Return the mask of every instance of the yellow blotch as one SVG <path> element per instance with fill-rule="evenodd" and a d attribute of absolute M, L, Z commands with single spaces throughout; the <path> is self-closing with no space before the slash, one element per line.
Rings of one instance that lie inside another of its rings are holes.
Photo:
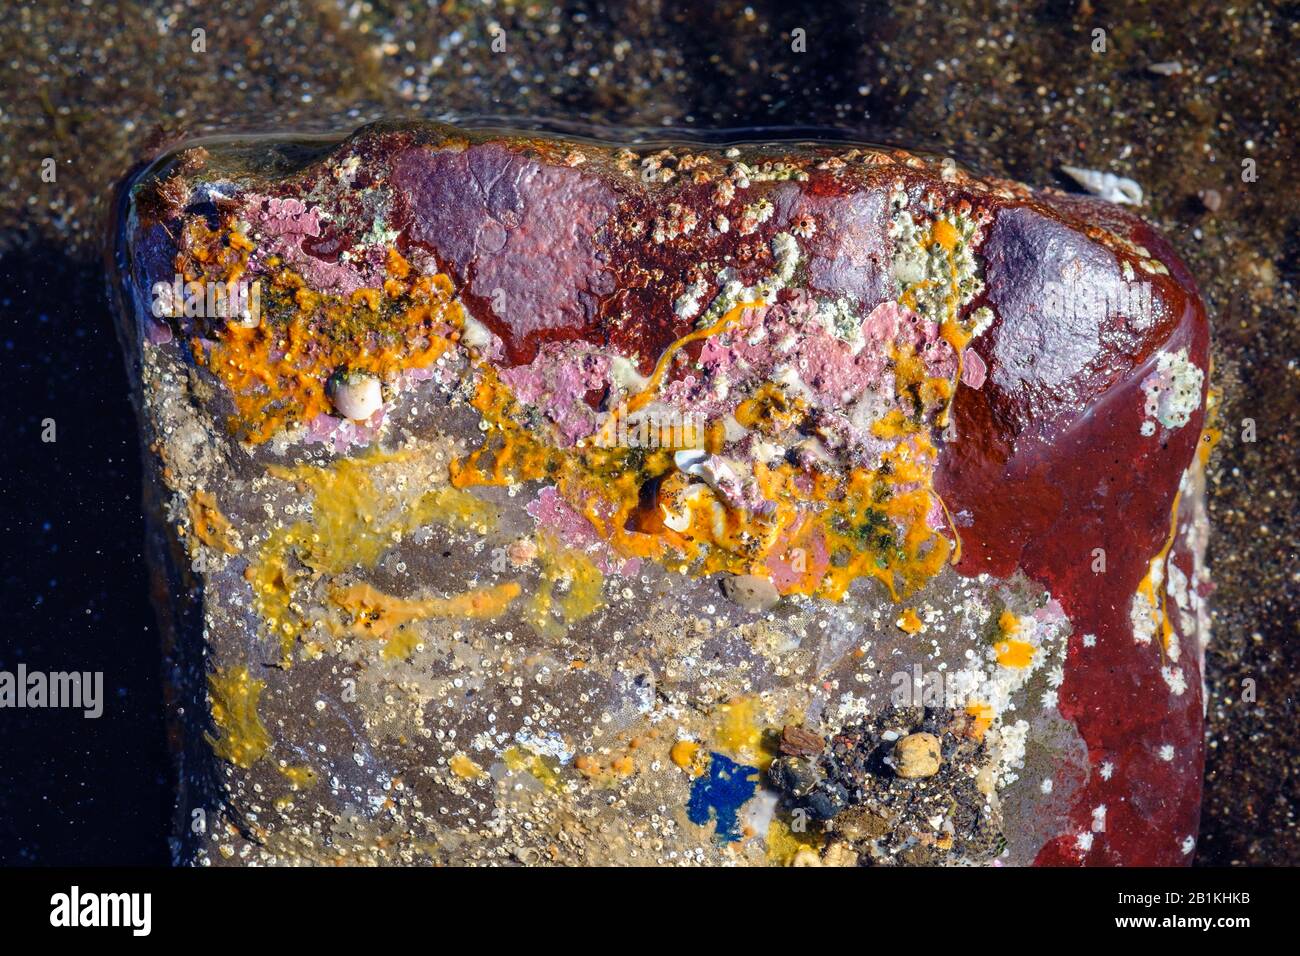
<path fill-rule="evenodd" d="M 763 745 L 764 736 L 757 699 L 752 697 L 740 697 L 721 705 L 718 709 L 719 722 L 714 731 L 714 739 L 717 747 L 743 762 L 751 763 L 764 770 L 774 758 Z"/>
<path fill-rule="evenodd" d="M 486 773 L 481 767 L 465 754 L 457 753 L 448 762 L 449 769 L 455 774 L 463 779 L 477 779 L 483 777 Z"/>
<path fill-rule="evenodd" d="M 899 409 L 893 409 L 884 416 L 872 423 L 871 430 L 874 436 L 883 439 L 896 439 L 917 433 L 918 427 Z"/>
<path fill-rule="evenodd" d="M 809 850 L 820 853 L 821 836 L 807 833 L 796 834 L 781 820 L 772 820 L 769 825 L 765 839 L 768 862 L 778 866 L 789 866 L 801 851 Z"/>
<path fill-rule="evenodd" d="M 995 643 L 994 650 L 999 664 L 1009 668 L 1021 669 L 1029 666 L 1032 662 L 1035 651 L 1034 645 L 1025 641 L 1014 639 L 1006 639 Z"/>
<path fill-rule="evenodd" d="M 265 686 L 265 681 L 251 678 L 247 666 L 220 669 L 208 675 L 208 685 L 211 715 L 218 732 L 218 736 L 204 735 L 217 756 L 246 770 L 263 757 L 271 743 L 270 737 L 257 712 L 258 701 Z"/>
<path fill-rule="evenodd" d="M 511 747 L 502 755 L 502 759 L 508 769 L 513 772 L 525 772 L 530 774 L 545 786 L 551 789 L 557 788 L 560 784 L 560 779 L 549 763 L 541 756 L 521 749 L 517 747 Z"/>
<path fill-rule="evenodd" d="M 386 524 L 378 519 L 393 502 L 379 494 L 372 477 L 375 466 L 400 460 L 404 456 L 373 453 L 363 457 L 339 459 L 324 467 L 303 464 L 292 468 L 273 466 L 268 471 L 274 477 L 306 487 L 313 495 L 312 519 L 295 527 L 304 529 L 296 542 L 299 559 L 316 572 L 335 574 L 356 565 L 371 566 L 394 544 L 393 532 L 413 530 L 415 517 L 408 512 L 404 518 Z"/>
<path fill-rule="evenodd" d="M 658 392 L 668 368 L 674 356 L 690 343 L 717 335 L 727 330 L 739 320 L 747 309 L 761 307 L 766 304 L 761 300 L 739 303 L 732 308 L 718 321 L 711 326 L 693 331 L 672 343 L 660 356 L 644 390 L 628 401 L 628 411 L 635 411 L 652 401 Z M 610 416 L 610 421 L 606 427 L 612 424 L 616 425 L 615 416 Z"/>
<path fill-rule="evenodd" d="M 215 498 L 209 491 L 195 491 L 188 501 L 188 510 L 194 536 L 197 540 L 210 547 L 226 554 L 234 554 L 239 550 L 231 524 L 219 509 Z"/>
<path fill-rule="evenodd" d="M 1217 425 L 1222 396 L 1220 389 L 1212 385 L 1207 391 L 1206 408 L 1203 427 L 1197 449 L 1198 460 L 1203 468 L 1208 465 L 1209 458 L 1222 437 L 1222 431 Z"/>
<path fill-rule="evenodd" d="M 604 765 L 594 757 L 589 755 L 579 755 L 573 762 L 574 768 L 586 778 L 601 786 L 611 786 L 635 773 L 636 767 L 633 755 L 629 752 L 612 758 Z"/>
<path fill-rule="evenodd" d="M 296 587 L 311 575 L 295 569 L 295 561 L 316 575 L 332 575 L 356 567 L 370 567 L 395 543 L 395 539 L 429 523 L 455 528 L 469 528 L 485 534 L 497 521 L 496 509 L 465 491 L 447 486 L 433 489 L 406 506 L 379 492 L 372 475 L 376 467 L 409 459 L 411 452 L 384 454 L 376 451 L 359 458 L 340 459 L 326 466 L 271 467 L 272 476 L 306 487 L 313 497 L 311 518 L 273 531 L 245 572 L 254 592 L 254 608 L 281 642 L 284 664 L 290 663 L 293 646 L 308 624 L 293 598 Z"/>
<path fill-rule="evenodd" d="M 744 427 L 764 433 L 772 434 L 795 426 L 807 416 L 810 407 L 805 399 L 789 394 L 774 382 L 764 382 L 753 395 L 737 405 L 734 418 Z"/>
<path fill-rule="evenodd" d="M 970 718 L 969 735 L 977 740 L 982 740 L 985 734 L 992 724 L 994 717 L 994 712 L 990 705 L 978 702 L 967 705 L 966 714 Z"/>
<path fill-rule="evenodd" d="M 289 782 L 294 790 L 304 790 L 316 784 L 318 778 L 316 772 L 310 767 L 306 765 L 292 765 L 279 768 L 280 772 Z"/>
<path fill-rule="evenodd" d="M 271 633 L 280 639 L 283 663 L 287 665 L 291 659 L 290 653 L 296 640 L 306 625 L 292 597 L 299 580 L 299 574 L 288 566 L 287 556 L 297 543 L 309 534 L 309 525 L 298 524 L 291 527 L 274 529 L 243 574 L 253 590 L 253 607 Z"/>
<path fill-rule="evenodd" d="M 498 511 L 494 506 L 463 490 L 449 486 L 444 486 L 422 496 L 410 512 L 406 524 L 410 527 L 419 527 L 426 524 L 435 523 L 449 528 L 474 530 L 482 534 L 493 529 L 498 519 Z"/>
<path fill-rule="evenodd" d="M 783 562 L 799 573 L 784 580 L 781 590 L 840 601 L 854 580 L 865 577 L 881 581 L 895 600 L 917 589 L 940 570 L 954 551 L 950 540 L 927 524 L 938 500 L 931 482 L 938 453 L 919 425 L 898 411 L 877 424 L 877 433 L 896 442 L 877 471 L 857 468 L 844 475 L 783 461 L 771 466 L 756 462 L 753 478 L 771 507 L 759 511 L 730 506 L 708 486 L 677 470 L 671 450 L 610 448 L 598 439 L 565 449 L 547 443 L 544 431 L 523 426 L 523 411 L 493 368 L 481 364 L 473 403 L 487 426 L 483 445 L 450 467 L 452 484 L 457 488 L 548 480 L 619 555 L 653 560 L 670 568 L 702 576 L 721 572 L 771 576 L 770 562 Z M 740 402 L 736 418 L 755 430 L 777 432 L 805 422 L 807 405 L 769 381 Z M 910 349 L 898 356 L 899 393 L 925 385 L 923 363 Z M 552 594 L 538 596 L 535 619 L 546 635 L 562 633 L 550 616 Z M 674 347 L 665 352 L 649 387 L 635 399 L 652 397 Z M 679 340 L 676 346 L 719 331 L 724 321 Z M 790 555 L 828 557 L 795 565 Z M 715 429 L 712 440 L 716 446 L 723 438 Z M 605 429 L 617 428 L 611 415 Z"/>
<path fill-rule="evenodd" d="M 252 329 L 235 322 L 216 322 L 204 331 L 214 345 L 207 350 L 196 336 L 193 352 L 227 388 L 237 409 L 230 422 L 232 430 L 248 443 L 262 443 L 289 425 L 304 423 L 333 409 L 326 392 L 327 379 L 340 368 L 369 373 L 386 380 L 405 369 L 428 367 L 448 349 L 464 320 L 451 280 L 443 274 L 412 277 L 395 262 L 390 254 L 389 277 L 381 289 L 364 289 L 347 296 L 322 294 L 309 289 L 302 277 L 284 267 L 262 282 L 262 321 Z M 202 244 L 191 245 L 189 254 L 200 261 L 221 245 L 222 232 L 205 234 Z M 243 258 L 229 270 L 242 273 L 249 254 L 244 246 L 231 245 Z"/>
<path fill-rule="evenodd" d="M 931 236 L 934 242 L 938 243 L 947 253 L 953 252 L 959 240 L 959 234 L 956 228 L 948 221 L 940 219 L 935 221 L 931 230 Z"/>
<path fill-rule="evenodd" d="M 705 770 L 704 759 L 706 755 L 698 743 L 691 740 L 678 740 L 672 747 L 669 754 L 671 761 L 682 770 L 695 777 L 701 776 Z"/>
<path fill-rule="evenodd" d="M 906 608 L 896 625 L 907 634 L 914 635 L 918 633 L 923 629 L 924 625 L 916 610 L 912 608 Z"/>
<path fill-rule="evenodd" d="M 1138 592 L 1145 596 L 1151 608 L 1153 621 L 1161 636 L 1161 657 L 1167 651 L 1175 632 L 1167 604 L 1166 588 L 1156 588 L 1155 581 L 1157 569 L 1164 569 L 1176 539 L 1179 507 L 1181 502 L 1181 488 L 1174 496 L 1170 514 L 1170 527 L 1167 539 L 1157 555 L 1151 560 L 1148 571 L 1138 586 Z"/>
<path fill-rule="evenodd" d="M 610 766 L 610 772 L 614 775 L 620 777 L 626 777 L 631 775 L 635 770 L 635 763 L 631 754 L 623 754 L 611 761 Z"/>
<path fill-rule="evenodd" d="M 330 595 L 332 601 L 351 618 L 342 631 L 354 636 L 378 638 L 387 641 L 383 651 L 384 658 L 395 659 L 407 656 L 414 650 L 416 636 L 412 630 L 401 634 L 395 633 L 413 621 L 427 618 L 492 619 L 504 613 L 522 591 L 517 582 L 507 582 L 488 588 L 480 588 L 447 598 L 407 599 L 386 594 L 365 583 L 334 589 Z"/>
<path fill-rule="evenodd" d="M 1003 666 L 1011 668 L 1020 669 L 1030 666 L 1036 649 L 1032 644 L 1014 637 L 1021 629 L 1020 618 L 1009 610 L 1003 610 L 998 619 L 998 628 L 1002 638 L 993 645 L 997 660 Z"/>
<path fill-rule="evenodd" d="M 603 590 L 604 576 L 591 559 L 581 552 L 561 546 L 552 535 L 539 533 L 541 580 L 529 606 L 529 621 L 542 637 L 557 638 L 567 633 L 568 626 L 589 616 L 604 606 Z"/>

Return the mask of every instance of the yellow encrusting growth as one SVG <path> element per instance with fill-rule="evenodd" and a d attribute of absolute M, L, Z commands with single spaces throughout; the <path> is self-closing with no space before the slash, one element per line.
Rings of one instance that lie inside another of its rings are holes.
<path fill-rule="evenodd" d="M 1031 666 L 1036 649 L 1032 643 L 1013 637 L 1022 630 L 1020 620 L 1011 610 L 1003 610 L 998 619 L 998 627 L 1001 639 L 994 643 L 994 653 L 1000 665 L 1010 668 L 1021 669 Z"/>
<path fill-rule="evenodd" d="M 1145 598 L 1151 610 L 1154 631 L 1158 631 L 1161 636 L 1161 657 L 1166 653 L 1175 634 L 1174 628 L 1167 604 L 1166 590 L 1155 583 L 1158 575 L 1162 580 L 1166 573 L 1165 565 L 1176 540 L 1179 510 L 1182 493 L 1180 489 L 1174 497 L 1171 509 L 1169 534 L 1163 546 L 1149 564 L 1148 571 L 1138 586 L 1137 592 Z"/>
<path fill-rule="evenodd" d="M 251 677 L 246 666 L 220 669 L 208 675 L 208 687 L 212 720 L 218 731 L 218 736 L 205 735 L 217 756 L 245 769 L 249 768 L 264 756 L 271 743 L 270 737 L 258 714 L 258 703 L 266 682 Z"/>
<path fill-rule="evenodd" d="M 810 851 L 819 852 L 823 838 L 821 832 L 796 834 L 782 820 L 774 819 L 769 823 L 765 841 L 768 861 L 777 866 L 789 866 L 802 851 Z"/>
<path fill-rule="evenodd" d="M 456 753 L 448 762 L 449 769 L 457 776 L 468 780 L 477 779 L 485 776 L 485 771 L 469 757 L 463 753 Z"/>
<path fill-rule="evenodd" d="M 909 385 L 925 405 L 942 405 L 938 420 L 940 426 L 948 426 L 952 400 L 956 397 L 955 382 L 961 378 L 965 350 L 976 334 L 974 322 L 961 320 L 961 310 L 973 298 L 973 287 L 963 285 L 963 264 L 971 268 L 970 247 L 977 228 L 973 220 L 959 212 L 951 218 L 935 218 L 920 239 L 923 249 L 937 248 L 943 255 L 943 274 L 929 276 L 906 286 L 899 299 L 900 304 L 937 322 L 941 338 L 951 346 L 957 358 L 957 374 L 952 380 L 928 377 L 916 373 L 906 376 Z M 922 296 L 930 308 L 922 308 Z M 915 354 L 909 345 L 903 352 Z"/>
<path fill-rule="evenodd" d="M 294 790 L 304 790 L 316 784 L 318 778 L 316 772 L 310 767 L 306 765 L 290 765 L 279 768 L 282 775 L 287 779 Z"/>
<path fill-rule="evenodd" d="M 718 711 L 719 721 L 715 728 L 713 736 L 716 747 L 743 762 L 751 763 L 764 770 L 772 761 L 773 756 L 764 745 L 764 727 L 761 719 L 758 699 L 753 697 L 740 697 L 719 706 Z"/>
<path fill-rule="evenodd" d="M 572 448 L 558 448 L 521 424 L 523 411 L 492 368 L 483 366 L 472 403 L 488 425 L 485 444 L 451 465 L 451 483 L 458 488 L 536 480 L 551 480 L 565 500 L 588 519 L 599 535 L 621 556 L 644 558 L 702 575 L 723 572 L 782 578 L 781 590 L 840 600 L 856 578 L 879 579 L 895 599 L 916 589 L 940 570 L 951 553 L 951 542 L 926 521 L 938 502 L 931 483 L 938 452 L 919 426 L 901 415 L 885 420 L 896 445 L 884 454 L 881 469 L 853 468 L 845 475 L 803 468 L 785 459 L 771 465 L 755 462 L 755 480 L 771 507 L 761 512 L 730 506 L 711 488 L 678 470 L 671 450 L 605 447 L 595 441 Z M 741 405 L 740 413 L 757 432 L 787 426 L 808 412 L 807 406 L 768 382 Z M 648 487 L 657 489 L 651 500 L 643 494 Z"/>
<path fill-rule="evenodd" d="M 672 746 L 669 753 L 671 761 L 682 770 L 694 777 L 701 776 L 705 771 L 705 766 L 707 755 L 698 743 L 692 740 L 678 740 Z"/>
<path fill-rule="evenodd" d="M 667 348 L 660 356 L 646 386 L 640 393 L 629 400 L 627 407 L 629 411 L 635 411 L 652 401 L 658 392 L 673 358 L 684 348 L 693 342 L 721 334 L 736 324 L 747 309 L 764 307 L 765 303 L 760 300 L 738 303 L 730 309 L 713 325 L 693 331 L 678 339 Z M 611 420 L 610 425 L 617 424 Z"/>
<path fill-rule="evenodd" d="M 541 574 L 539 585 L 530 602 L 528 612 L 528 620 L 542 637 L 561 638 L 570 625 L 586 618 L 604 606 L 603 590 L 604 576 L 588 556 L 580 552 L 563 547 L 549 534 L 539 534 Z"/>
<path fill-rule="evenodd" d="M 287 426 L 305 423 L 333 409 L 325 388 L 330 376 L 340 371 L 365 372 L 389 381 L 403 370 L 428 367 L 448 349 L 465 321 L 451 281 L 446 275 L 414 276 L 401 256 L 390 249 L 387 278 L 382 289 L 361 289 L 349 295 L 329 295 L 310 290 L 301 276 L 282 267 L 264 283 L 262 320 L 251 327 L 238 322 L 218 321 L 205 331 L 213 343 L 209 350 L 198 335 L 192 341 L 193 354 L 225 385 L 236 407 L 230 427 L 243 441 L 263 443 Z M 223 248 L 222 239 L 231 233 L 231 225 L 210 233 L 201 223 L 192 223 L 189 254 L 197 259 L 206 251 Z M 226 265 L 224 278 L 237 277 L 246 267 L 248 252 Z M 204 265 L 197 261 L 187 265 L 186 279 L 198 278 Z"/>
<path fill-rule="evenodd" d="M 986 732 L 991 728 L 995 715 L 993 708 L 988 704 L 980 702 L 971 702 L 966 709 L 966 714 L 970 721 L 969 728 L 969 735 L 977 740 L 982 740 Z"/>
<path fill-rule="evenodd" d="M 194 537 L 198 541 L 225 554 L 236 554 L 239 549 L 232 525 L 219 509 L 214 495 L 207 491 L 200 490 L 195 492 L 188 501 L 188 510 Z"/>
<path fill-rule="evenodd" d="M 558 775 L 547 759 L 539 755 L 511 746 L 502 755 L 502 761 L 510 771 L 518 773 L 528 773 L 549 789 L 559 788 L 561 782 Z"/>
<path fill-rule="evenodd" d="M 904 611 L 898 622 L 898 627 L 906 633 L 913 635 L 917 634 L 923 629 L 924 625 L 915 609 L 907 607 Z"/>
<path fill-rule="evenodd" d="M 433 598 L 421 600 L 406 599 L 384 594 L 368 584 L 358 584 L 334 589 L 330 595 L 332 602 L 347 614 L 349 621 L 343 628 L 344 632 L 355 636 L 376 638 L 386 640 L 383 656 L 390 658 L 406 657 L 415 649 L 416 633 L 405 626 L 414 621 L 429 618 L 473 619 L 493 619 L 504 613 L 522 591 L 517 582 L 507 582 L 493 587 L 477 589 L 447 598 Z"/>
<path fill-rule="evenodd" d="M 268 470 L 272 476 L 301 486 L 312 493 L 311 518 L 273 529 L 244 573 L 253 588 L 254 609 L 280 641 L 285 663 L 290 662 L 293 645 L 309 624 L 295 593 L 315 576 L 331 576 L 355 568 L 369 568 L 405 534 L 430 524 L 485 533 L 497 523 L 497 510 L 466 491 L 444 485 L 419 494 L 407 503 L 381 492 L 375 482 L 375 469 L 411 460 L 412 452 L 382 453 L 373 451 L 360 458 L 339 459 L 324 467 L 305 464 L 292 467 L 274 466 Z"/>
<path fill-rule="evenodd" d="M 994 644 L 994 650 L 999 664 L 1008 668 L 1023 669 L 1031 665 L 1036 650 L 1034 645 L 1026 641 L 1013 639 L 1005 639 Z"/>
<path fill-rule="evenodd" d="M 1207 391 L 1206 404 L 1206 409 L 1202 431 L 1197 449 L 1198 460 L 1201 467 L 1205 468 L 1208 464 L 1211 455 L 1222 437 L 1222 431 L 1217 425 L 1222 396 L 1220 389 L 1212 385 Z M 1213 368 L 1211 364 L 1211 373 Z"/>

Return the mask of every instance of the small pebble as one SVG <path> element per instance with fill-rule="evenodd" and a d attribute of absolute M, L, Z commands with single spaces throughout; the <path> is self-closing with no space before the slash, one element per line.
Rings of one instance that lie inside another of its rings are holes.
<path fill-rule="evenodd" d="M 742 608 L 752 612 L 765 611 L 775 606 L 780 601 L 780 595 L 775 586 L 769 579 L 754 575 L 731 575 L 723 578 L 719 584 L 725 597 Z"/>
<path fill-rule="evenodd" d="M 785 755 L 806 757 L 819 755 L 825 749 L 825 742 L 822 736 L 801 726 L 784 725 L 779 744 L 779 751 Z"/>
<path fill-rule="evenodd" d="M 896 774 L 903 779 L 916 779 L 932 776 L 939 771 L 941 763 L 939 738 L 933 734 L 925 732 L 911 734 L 901 739 L 895 746 L 892 758 Z"/>
<path fill-rule="evenodd" d="M 338 412 L 346 418 L 359 421 L 368 419 L 382 406 L 382 392 L 378 378 L 367 373 L 345 372 L 334 375 L 330 380 L 327 389 L 331 401 Z"/>

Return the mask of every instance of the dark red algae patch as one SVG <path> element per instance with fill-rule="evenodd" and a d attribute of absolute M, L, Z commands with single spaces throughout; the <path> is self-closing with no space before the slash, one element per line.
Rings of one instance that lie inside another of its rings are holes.
<path fill-rule="evenodd" d="M 1153 372 L 1158 351 L 1184 351 L 1199 369 L 1208 363 L 1209 331 L 1206 313 L 1186 269 L 1149 227 L 1135 220 L 1119 221 L 1106 203 L 1074 201 L 1076 214 L 1095 209 L 1135 245 L 1156 248 L 1172 274 L 1150 276 L 1152 303 L 1147 323 L 1113 311 L 1104 299 L 1063 317 L 1050 314 L 1051 285 L 1073 269 L 1072 283 L 1114 288 L 1117 268 L 1113 256 L 1086 248 L 1080 236 L 1025 212 L 1002 216 L 983 251 L 990 266 L 990 299 L 1002 321 L 978 348 L 994 371 L 982 390 L 960 389 L 954 410 L 958 434 L 981 438 L 945 446 L 937 487 L 962 524 L 962 572 L 1004 574 L 1018 567 L 1057 596 L 1079 632 L 1096 636 L 1095 647 L 1073 640 L 1060 696 L 1061 714 L 1077 724 L 1096 766 L 1122 767 L 1141 783 L 1095 772 L 1073 818 L 1086 831 L 1093 807 L 1106 806 L 1106 852 L 1089 858 L 1093 864 L 1166 864 L 1178 860 L 1157 837 L 1170 832 L 1197 832 L 1204 744 L 1200 715 L 1203 709 L 1200 678 L 1154 713 L 1150 703 L 1170 697 L 1161 669 L 1169 664 L 1164 650 L 1132 640 L 1131 597 L 1150 572 L 1151 556 L 1172 544 L 1170 559 L 1190 574 L 1193 557 L 1185 548 L 1186 509 L 1173 518 L 1180 477 L 1196 456 L 1205 410 L 1198 406 L 1188 428 L 1162 433 L 1157 443 L 1142 435 L 1144 381 Z M 1039 863 L 1067 863 L 1080 859 L 1076 841 L 1064 835 L 1041 851 Z"/>

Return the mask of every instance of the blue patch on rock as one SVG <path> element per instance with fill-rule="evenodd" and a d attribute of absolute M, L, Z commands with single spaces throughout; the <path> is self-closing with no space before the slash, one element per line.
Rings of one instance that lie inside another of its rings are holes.
<path fill-rule="evenodd" d="M 687 815 L 691 822 L 703 826 L 714 820 L 716 824 L 715 838 L 720 842 L 733 842 L 741 838 L 737 811 L 757 791 L 759 768 L 739 764 L 714 751 L 711 756 L 708 772 L 694 781 L 687 807 Z"/>

